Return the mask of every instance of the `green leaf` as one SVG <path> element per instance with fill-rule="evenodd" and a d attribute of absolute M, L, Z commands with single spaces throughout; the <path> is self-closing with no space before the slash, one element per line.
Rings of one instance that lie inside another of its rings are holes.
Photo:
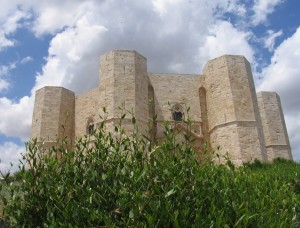
<path fill-rule="evenodd" d="M 132 219 L 134 218 L 134 214 L 132 210 L 129 212 L 129 218 Z"/>
<path fill-rule="evenodd" d="M 235 224 L 234 226 L 236 227 L 240 224 L 238 223 L 242 223 L 241 222 L 244 218 L 246 214 L 244 214 L 244 216 L 243 214 Z"/>
<path fill-rule="evenodd" d="M 105 180 L 107 177 L 108 176 L 104 173 L 102 173 L 102 180 Z"/>
<path fill-rule="evenodd" d="M 173 189 L 168 192 L 167 193 L 165 196 L 165 198 L 166 198 L 174 194 L 176 191 L 177 190 Z"/>

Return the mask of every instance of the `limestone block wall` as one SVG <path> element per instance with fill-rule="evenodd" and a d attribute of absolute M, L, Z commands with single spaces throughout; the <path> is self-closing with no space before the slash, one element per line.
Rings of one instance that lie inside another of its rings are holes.
<path fill-rule="evenodd" d="M 240 139 L 240 143 L 245 149 L 244 159 L 251 161 L 256 158 L 258 159 L 267 160 L 267 153 L 265 149 L 265 144 L 263 135 L 263 131 L 261 121 L 255 87 L 252 73 L 250 63 L 242 56 L 231 56 L 231 58 L 228 58 L 229 72 L 230 77 L 231 75 L 231 88 L 235 105 L 235 112 L 238 121 L 240 121 L 239 125 Z"/>
<path fill-rule="evenodd" d="M 258 107 L 255 98 L 255 91 L 251 72 L 249 64 L 245 58 L 241 56 L 232 56 L 226 55 L 210 61 L 209 61 L 204 70 L 204 75 L 206 79 L 207 99 L 207 111 L 210 137 L 210 141 L 213 148 L 219 146 L 223 149 L 219 152 L 223 155 L 228 152 L 232 160 L 237 164 L 250 161 L 255 159 L 266 160 L 266 154 L 263 141 L 261 140 L 258 124 Z"/>
<path fill-rule="evenodd" d="M 98 123 L 100 122 L 99 111 L 99 107 L 101 107 L 101 103 L 100 94 L 99 88 L 95 88 L 93 89 L 88 91 L 77 96 L 75 100 L 75 137 L 80 137 L 86 134 L 87 134 L 87 129 L 88 121 L 92 120 L 94 121 L 95 129 L 97 124 Z"/>
<path fill-rule="evenodd" d="M 252 73 L 250 64 L 245 57 L 243 57 L 245 61 L 245 67 L 247 78 L 248 78 L 249 86 L 251 92 L 251 96 L 254 113 L 256 121 L 256 126 L 258 133 L 260 148 L 257 147 L 257 151 L 253 153 L 258 153 L 259 155 L 259 150 L 261 150 L 262 161 L 263 160 L 264 161 L 268 160 L 267 152 L 265 148 L 265 143 L 263 130 L 261 118 L 259 110 L 258 101 L 255 88 L 254 81 Z M 255 158 L 260 159 L 260 156 L 255 156 Z M 243 143 L 248 144 L 247 140 Z M 251 158 L 252 159 L 253 155 Z"/>
<path fill-rule="evenodd" d="M 164 74 L 149 74 L 149 79 L 152 86 L 154 90 L 155 112 L 157 115 L 157 136 L 162 138 L 163 134 L 164 127 L 163 125 L 164 121 L 172 121 L 172 112 L 171 110 L 172 106 L 178 104 L 182 106 L 186 116 L 187 114 L 185 108 L 190 107 L 189 115 L 195 123 L 192 130 L 195 134 L 200 135 L 202 134 L 201 129 L 201 114 L 200 107 L 199 90 L 202 76 L 196 75 L 186 75 Z"/>
<path fill-rule="evenodd" d="M 228 151 L 230 159 L 236 164 L 252 161 L 256 158 L 264 161 L 268 159 L 271 160 L 276 157 L 281 157 L 292 159 L 291 151 L 279 98 L 276 93 L 261 92 L 256 95 L 250 64 L 243 56 L 226 55 L 209 61 L 205 67 L 202 75 L 168 74 L 147 73 L 147 59 L 135 51 L 121 50 L 115 50 L 107 53 L 100 58 L 100 81 L 99 86 L 77 96 L 72 91 L 59 87 L 45 87 L 37 91 L 32 122 L 31 137 L 52 145 L 58 138 L 63 139 L 66 135 L 70 145 L 73 145 L 75 137 L 80 137 L 88 133 L 91 120 L 95 129 L 101 120 L 100 116 L 104 116 L 103 107 L 107 108 L 106 123 L 107 130 L 113 130 L 122 114 L 122 108 L 130 112 L 136 117 L 136 121 L 141 133 L 145 133 L 148 128 L 148 122 L 156 113 L 157 119 L 150 134 L 153 141 L 163 139 L 164 122 L 169 120 L 175 129 L 188 130 L 182 121 L 173 121 L 174 107 L 179 107 L 187 118 L 187 108 L 189 108 L 189 116 L 194 122 L 192 126 L 192 136 L 197 140 L 195 146 L 200 149 L 204 140 L 209 141 L 214 150 L 219 146 L 223 149 L 219 153 L 224 156 Z M 130 133 L 133 129 L 131 117 L 128 113 L 123 122 L 123 127 Z M 149 99 L 153 99 L 153 104 L 149 104 Z"/>
<path fill-rule="evenodd" d="M 49 86 L 43 88 L 36 91 L 34 109 L 33 114 L 31 134 L 31 138 L 36 138 L 40 141 L 50 144 L 54 143 L 58 139 L 66 138 L 70 146 L 72 146 L 74 141 L 74 117 L 75 99 L 75 95 L 73 92 L 61 87 L 47 87 Z"/>
<path fill-rule="evenodd" d="M 100 92 L 99 99 L 101 99 L 102 103 L 103 106 L 106 107 L 108 114 L 108 118 L 110 119 L 114 117 L 114 109 L 115 105 L 114 94 L 115 90 L 114 81 L 114 60 L 115 56 L 113 51 L 111 51 L 100 57 L 100 77 L 99 90 Z M 100 114 L 104 113 L 100 110 L 100 106 L 99 108 Z"/>
<path fill-rule="evenodd" d="M 230 81 L 228 75 L 228 69 L 227 65 L 226 56 L 225 56 L 209 61 L 205 67 L 203 72 L 206 79 L 207 103 L 207 109 L 208 121 L 210 137 L 210 142 L 213 149 L 215 149 L 220 146 L 223 150 L 217 152 L 224 156 L 228 152 L 230 152 L 230 155 L 234 161 L 240 162 L 242 159 L 241 149 L 239 145 L 239 138 L 238 133 L 236 127 L 234 107 L 233 99 L 232 94 L 230 87 Z M 224 162 L 222 158 L 222 162 Z"/>
<path fill-rule="evenodd" d="M 45 88 L 44 88 L 37 90 L 35 93 L 35 97 L 34 108 L 33 112 L 31 129 L 30 138 L 37 138 L 40 142 L 41 140 L 41 131 L 43 116 L 44 97 L 45 95 Z"/>
<path fill-rule="evenodd" d="M 205 141 L 209 143 L 210 143 L 209 130 L 208 120 L 207 107 L 206 90 L 204 86 L 201 86 L 199 90 L 200 107 L 201 115 L 201 132 L 203 136 Z M 203 78 L 205 79 L 204 76 Z"/>
<path fill-rule="evenodd" d="M 109 114 L 108 119 L 111 123 L 119 122 L 113 118 L 121 117 L 122 113 L 122 108 L 132 113 L 136 117 L 137 123 L 141 131 L 145 131 L 147 123 L 149 110 L 148 109 L 148 79 L 146 58 L 134 51 L 114 50 L 101 57 L 100 96 L 103 99 L 102 106 L 106 106 Z M 127 113 L 124 123 L 127 129 L 128 130 L 132 130 L 130 123 L 131 116 Z M 99 110 L 100 114 L 101 110 Z"/>
<path fill-rule="evenodd" d="M 135 58 L 135 91 L 135 115 L 138 125 L 140 129 L 139 129 L 142 133 L 146 133 L 147 132 L 147 128 L 149 116 L 149 111 L 150 107 L 148 94 L 149 85 L 149 81 L 147 69 L 147 61 L 145 57 L 135 52 L 134 54 Z"/>
<path fill-rule="evenodd" d="M 151 139 L 151 142 L 156 143 L 157 131 L 157 123 L 155 119 L 155 99 L 153 86 L 152 86 L 149 81 L 148 90 L 148 127 L 148 131 L 147 133 Z"/>
<path fill-rule="evenodd" d="M 279 157 L 292 160 L 291 150 L 288 136 L 284 118 L 280 100 L 279 96 L 274 92 L 258 92 L 257 95 L 259 107 L 262 123 L 264 133 L 264 137 L 269 160 L 271 161 L 275 158 Z"/>

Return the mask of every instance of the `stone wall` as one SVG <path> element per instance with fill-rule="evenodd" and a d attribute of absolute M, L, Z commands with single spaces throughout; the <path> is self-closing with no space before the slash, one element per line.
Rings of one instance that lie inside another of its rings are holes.
<path fill-rule="evenodd" d="M 70 145 L 73 145 L 74 139 L 74 118 L 75 96 L 73 92 L 61 87 L 47 87 L 49 86 L 43 88 L 36 91 L 31 133 L 31 138 L 38 138 L 39 141 L 43 141 L 50 144 L 58 139 L 62 139 L 66 137 Z"/>
<path fill-rule="evenodd" d="M 216 152 L 223 156 L 227 153 L 234 163 L 240 164 L 258 159 L 265 161 L 278 157 L 292 159 L 288 138 L 279 98 L 275 93 L 259 93 L 257 99 L 250 64 L 243 56 L 226 55 L 209 61 L 205 67 L 202 75 L 167 74 L 147 73 L 147 59 L 135 51 L 115 50 L 107 53 L 100 58 L 100 81 L 99 86 L 75 97 L 74 93 L 61 87 L 45 87 L 37 91 L 33 116 L 31 134 L 32 139 L 36 137 L 41 141 L 45 140 L 50 143 L 67 135 L 72 146 L 75 137 L 80 137 L 89 133 L 89 126 L 93 125 L 95 129 L 104 116 L 107 129 L 112 131 L 114 126 L 119 123 L 119 119 L 123 113 L 127 111 L 127 115 L 123 121 L 123 126 L 129 133 L 133 131 L 133 125 L 131 121 L 131 115 L 135 116 L 137 124 L 141 133 L 146 133 L 149 121 L 157 114 L 157 118 L 150 133 L 152 139 L 163 140 L 164 122 L 168 121 L 177 129 L 187 132 L 187 126 L 181 121 L 174 121 L 174 114 L 180 112 L 184 118 L 191 118 L 193 122 L 191 129 L 196 148 L 200 148 L 204 141 L 209 141 L 213 149 L 222 148 Z M 106 107 L 106 113 L 102 110 Z M 148 102 L 152 99 L 152 104 Z M 219 162 L 224 162 L 223 158 Z"/>
<path fill-rule="evenodd" d="M 100 84 L 99 86 L 100 90 L 101 106 L 107 107 L 108 116 L 107 121 L 111 123 L 111 127 L 119 121 L 115 119 L 120 117 L 125 110 L 127 114 L 123 124 L 128 131 L 133 131 L 131 123 L 130 125 L 131 114 L 135 116 L 141 131 L 145 131 L 148 118 L 148 86 L 147 65 L 146 58 L 134 51 L 130 51 L 116 50 L 117 51 L 112 51 L 101 57 L 100 66 L 101 71 Z M 103 114 L 102 110 L 98 109 L 99 113 Z"/>
<path fill-rule="evenodd" d="M 87 134 L 88 121 L 91 120 L 94 122 L 95 129 L 98 122 L 99 123 L 100 122 L 99 111 L 99 106 L 101 106 L 100 97 L 100 93 L 99 88 L 95 88 L 93 89 L 88 91 L 77 96 L 75 100 L 75 135 L 76 137 L 80 137 L 86 134 Z"/>
<path fill-rule="evenodd" d="M 145 134 L 147 131 L 147 127 L 149 119 L 149 110 L 150 106 L 149 101 L 149 95 L 148 91 L 149 85 L 149 81 L 147 69 L 147 61 L 145 57 L 136 52 L 134 53 L 135 61 L 135 67 L 134 71 L 135 77 L 135 105 L 134 114 L 141 132 L 141 133 Z"/>
<path fill-rule="evenodd" d="M 155 113 L 157 114 L 157 136 L 162 138 L 163 134 L 164 127 L 163 125 L 164 121 L 172 121 L 172 112 L 171 110 L 174 105 L 180 105 L 182 108 L 186 119 L 187 117 L 187 108 L 190 107 L 189 114 L 191 119 L 195 122 L 192 127 L 193 127 L 193 132 L 198 135 L 202 135 L 201 126 L 202 118 L 201 120 L 200 101 L 199 92 L 200 84 L 203 84 L 204 77 L 202 77 L 199 75 L 186 75 L 164 74 L 149 74 L 150 83 L 153 87 L 154 91 Z"/>
<path fill-rule="evenodd" d="M 286 127 L 282 110 L 280 99 L 278 95 L 274 92 L 258 92 L 257 95 L 260 112 L 264 134 L 265 143 L 267 150 L 269 160 L 273 160 L 274 158 L 281 157 L 288 159 L 292 159 L 292 157 L 290 145 Z"/>
<path fill-rule="evenodd" d="M 242 164 L 242 162 L 248 162 L 256 159 L 267 160 L 264 144 L 258 124 L 258 108 L 255 96 L 255 91 L 251 71 L 248 63 L 244 57 L 240 56 L 232 56 L 226 55 L 213 60 L 209 61 L 204 70 L 204 75 L 206 79 L 208 119 L 211 144 L 214 150 L 220 145 L 222 155 L 229 153 L 229 157 L 237 164 Z"/>

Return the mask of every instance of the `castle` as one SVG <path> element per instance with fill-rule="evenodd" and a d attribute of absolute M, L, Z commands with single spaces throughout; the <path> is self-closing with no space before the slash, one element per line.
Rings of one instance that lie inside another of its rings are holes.
<path fill-rule="evenodd" d="M 51 146 L 59 138 L 67 136 L 68 143 L 72 147 L 76 138 L 88 134 L 95 129 L 101 120 L 99 115 L 103 114 L 103 106 L 108 112 L 105 122 L 108 128 L 113 127 L 118 121 L 121 114 L 120 106 L 124 105 L 126 110 L 130 110 L 136 119 L 136 123 L 141 131 L 146 131 L 149 120 L 157 115 L 154 127 L 151 134 L 157 138 L 163 138 L 164 123 L 166 119 L 184 131 L 188 130 L 181 120 L 188 114 L 185 107 L 189 107 L 189 115 L 194 121 L 191 127 L 191 134 L 198 146 L 207 140 L 213 149 L 220 147 L 219 153 L 224 155 L 227 153 L 233 162 L 238 165 L 257 159 L 264 161 L 270 161 L 277 157 L 292 159 L 292 155 L 279 96 L 274 92 L 260 92 L 256 94 L 250 64 L 243 56 L 231 55 L 225 55 L 209 61 L 206 65 L 201 75 L 167 74 L 147 73 L 147 59 L 135 51 L 123 50 L 114 50 L 100 57 L 100 81 L 99 86 L 84 93 L 76 95 L 71 91 L 61 87 L 53 87 L 47 86 L 36 91 L 31 132 L 31 138 L 36 138 Z M 126 116 L 124 120 L 125 128 L 130 132 L 133 128 L 130 117 Z M 149 100 L 153 101 L 151 106 Z"/>

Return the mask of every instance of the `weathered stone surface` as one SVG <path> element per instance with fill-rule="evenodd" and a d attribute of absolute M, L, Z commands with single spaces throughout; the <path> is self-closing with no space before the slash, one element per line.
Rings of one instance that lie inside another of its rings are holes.
<path fill-rule="evenodd" d="M 247 162 L 256 159 L 267 160 L 267 156 L 263 137 L 262 129 L 260 126 L 260 119 L 253 79 L 248 61 L 242 56 L 236 56 L 226 55 L 213 60 L 209 61 L 204 70 L 204 75 L 206 79 L 207 87 L 207 100 L 210 140 L 213 147 L 221 146 L 221 154 L 227 153 L 231 159 L 237 163 Z"/>
<path fill-rule="evenodd" d="M 43 88 L 36 91 L 35 102 L 32 123 L 31 134 L 31 138 L 36 138 L 40 141 L 42 141 L 46 144 L 52 145 L 52 143 L 57 141 L 57 139 L 61 139 L 66 138 L 71 146 L 73 145 L 74 141 L 74 118 L 75 114 L 74 110 L 75 106 L 75 96 L 74 92 L 73 92 L 61 87 L 51 87 L 47 86 Z"/>
<path fill-rule="evenodd" d="M 262 123 L 264 134 L 265 144 L 267 149 L 268 157 L 271 160 L 275 158 L 280 157 L 288 159 L 292 159 L 291 149 L 285 123 L 279 96 L 274 92 L 258 92 L 257 95 L 259 107 Z"/>
<path fill-rule="evenodd" d="M 190 117 L 194 121 L 191 127 L 192 135 L 196 140 L 195 144 L 198 149 L 205 140 L 211 143 L 212 149 L 221 148 L 218 152 L 222 155 L 227 154 L 237 164 L 258 159 L 265 161 L 278 157 L 292 159 L 288 138 L 279 98 L 278 96 L 268 95 L 273 93 L 259 93 L 257 98 L 250 66 L 247 60 L 242 56 L 225 55 L 209 61 L 205 67 L 202 75 L 167 74 L 147 73 L 147 59 L 135 51 L 115 50 L 103 55 L 100 60 L 100 82 L 98 87 L 76 96 L 72 92 L 60 87 L 45 87 L 37 91 L 34 111 L 31 137 L 54 143 L 57 137 L 68 136 L 71 146 L 75 139 L 88 133 L 92 125 L 95 129 L 104 115 L 103 106 L 107 109 L 106 126 L 110 131 L 118 123 L 122 113 L 122 108 L 132 113 L 124 118 L 123 125 L 128 132 L 133 131 L 133 126 L 130 121 L 132 114 L 136 117 L 138 127 L 143 134 L 148 130 L 148 122 L 156 114 L 158 119 L 154 124 L 151 134 L 159 140 L 163 140 L 164 121 L 168 121 L 176 128 L 187 131 L 186 126 L 180 119 Z M 61 127 L 64 123 L 68 128 L 62 132 Z M 69 112 L 67 120 L 65 114 Z M 224 162 L 223 157 L 219 162 Z M 188 106 L 191 109 L 187 112 Z"/>

